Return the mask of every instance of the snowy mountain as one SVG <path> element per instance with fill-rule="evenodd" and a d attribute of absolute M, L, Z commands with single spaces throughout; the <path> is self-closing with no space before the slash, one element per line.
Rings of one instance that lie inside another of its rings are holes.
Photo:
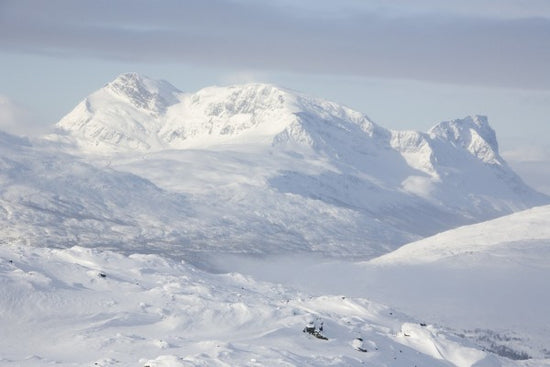
<path fill-rule="evenodd" d="M 277 141 L 280 145 L 290 140 L 314 144 L 306 129 L 304 121 L 311 114 L 316 121 L 320 118 L 327 120 L 339 119 L 346 123 L 363 124 L 365 130 L 370 130 L 373 126 L 364 115 L 329 102 L 311 99 L 271 85 L 258 84 L 230 87 L 213 87 L 204 89 L 194 94 L 184 94 L 166 82 L 152 80 L 134 73 L 122 75 L 88 97 L 56 125 L 60 131 L 69 134 L 83 150 L 101 153 L 117 151 L 153 151 L 207 146 L 236 140 L 250 143 L 271 144 Z"/>
<path fill-rule="evenodd" d="M 389 130 L 375 124 L 365 115 L 334 103 L 266 84 L 206 88 L 196 93 L 183 93 L 165 81 L 157 81 L 135 74 L 124 74 L 88 97 L 56 125 L 56 131 L 42 139 L 31 140 L 0 133 L 0 363 L 13 366 L 58 365 L 225 366 L 229 365 L 310 366 L 342 365 L 405 366 L 550 366 L 547 310 L 550 245 L 550 205 L 550 199 L 526 186 L 500 156 L 495 132 L 483 115 L 439 123 L 427 132 Z"/>
<path fill-rule="evenodd" d="M 207 88 L 195 93 L 182 93 L 165 81 L 155 81 L 136 74 L 124 74 L 84 100 L 57 124 L 57 133 L 48 137 L 91 164 L 128 172 L 148 180 L 162 190 L 186 196 L 189 217 L 178 216 L 173 243 L 181 242 L 185 250 L 257 253 L 305 251 L 322 253 L 340 257 L 370 257 L 380 255 L 410 241 L 464 224 L 477 222 L 549 202 L 549 198 L 528 188 L 499 155 L 495 133 L 485 117 L 477 116 L 441 123 L 426 133 L 387 130 L 370 121 L 365 115 L 334 103 L 265 84 Z"/>

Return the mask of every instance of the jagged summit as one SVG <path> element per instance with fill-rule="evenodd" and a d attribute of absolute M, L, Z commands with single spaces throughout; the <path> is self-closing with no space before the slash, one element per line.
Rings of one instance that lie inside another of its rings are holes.
<path fill-rule="evenodd" d="M 428 132 L 388 130 L 373 123 L 366 115 L 338 104 L 267 84 L 249 84 L 225 87 L 209 87 L 194 93 L 183 93 L 168 84 L 134 74 L 125 74 L 89 96 L 58 123 L 59 133 L 53 136 L 68 142 L 72 157 L 98 164 L 111 174 L 110 170 L 130 172 L 136 176 L 117 176 L 112 180 L 130 191 L 138 176 L 158 186 L 159 205 L 150 201 L 152 190 L 146 186 L 138 196 L 131 197 L 137 217 L 124 213 L 125 202 L 114 212 L 105 206 L 104 187 L 85 175 L 99 177 L 96 169 L 83 169 L 82 181 L 69 196 L 63 178 L 58 178 L 58 172 L 67 172 L 57 163 L 50 183 L 43 179 L 57 157 L 35 162 L 32 158 L 18 164 L 22 150 L 33 154 L 35 148 L 24 149 L 11 143 L 2 148 L 10 155 L 6 167 L 31 167 L 16 171 L 29 173 L 14 185 L 27 181 L 43 190 L 30 205 L 28 217 L 38 239 L 45 221 L 55 222 L 48 213 L 60 213 L 82 218 L 84 214 L 64 208 L 81 208 L 81 197 L 86 199 L 86 205 L 98 209 L 90 215 L 104 227 L 90 224 L 87 238 L 78 220 L 67 224 L 79 238 L 78 243 L 95 244 L 97 228 L 106 228 L 103 237 L 118 238 L 118 227 L 110 225 L 125 217 L 134 218 L 126 224 L 132 228 L 125 240 L 131 248 L 132 243 L 175 244 L 173 251 L 202 250 L 206 248 L 222 248 L 227 252 L 318 251 L 337 256 L 370 256 L 379 254 L 411 240 L 457 226 L 491 218 L 548 202 L 549 198 L 530 189 L 499 157 L 495 136 L 486 119 L 476 116 L 439 124 Z M 4 190 L 10 194 L 7 212 L 27 201 L 28 194 L 20 190 Z M 117 206 L 120 191 L 108 191 Z M 183 197 L 188 211 L 180 213 Z M 179 203 L 175 208 L 165 204 L 173 200 Z M 51 241 L 64 241 L 64 233 Z M 50 200 L 43 200 L 48 189 Z M 165 196 L 171 192 L 178 193 L 175 197 Z"/>
<path fill-rule="evenodd" d="M 442 122 L 430 129 L 429 133 L 432 137 L 444 139 L 459 147 L 467 150 L 473 155 L 487 163 L 496 164 L 503 164 L 503 159 L 499 156 L 498 145 L 495 132 L 489 124 L 486 116 L 474 115 L 476 116 L 469 116 L 465 118 Z"/>
<path fill-rule="evenodd" d="M 369 174 L 372 169 L 378 169 L 386 178 L 384 182 L 398 183 L 424 197 L 427 192 L 406 179 L 413 176 L 415 184 L 425 176 L 438 181 L 445 175 L 454 175 L 453 169 L 457 164 L 466 167 L 477 162 L 487 164 L 506 165 L 499 154 L 496 135 L 485 116 L 469 116 L 462 119 L 441 122 L 425 133 L 413 131 L 390 131 L 373 123 L 366 115 L 336 103 L 308 96 L 269 84 L 255 83 L 233 86 L 205 88 L 195 93 L 183 93 L 165 81 L 156 81 L 135 73 L 121 75 L 101 89 L 89 96 L 57 124 L 58 129 L 81 150 L 105 154 L 130 151 L 149 152 L 169 149 L 206 148 L 218 145 L 249 146 L 254 145 L 269 148 L 312 151 L 327 157 L 331 160 Z M 387 160 L 384 171 L 380 171 L 382 156 Z"/>
<path fill-rule="evenodd" d="M 490 127 L 485 116 L 470 116 L 463 119 L 443 122 L 433 127 L 428 133 L 395 131 L 390 131 L 375 124 L 364 114 L 332 102 L 307 96 L 300 93 L 269 84 L 255 83 L 224 87 L 207 87 L 195 93 L 184 93 L 165 81 L 159 81 L 134 73 L 126 73 L 121 75 L 101 89 L 91 94 L 57 124 L 58 131 L 73 140 L 80 149 L 96 152 L 131 151 L 154 151 L 168 149 L 198 148 L 211 145 L 232 143 L 261 144 L 280 147 L 301 145 L 335 156 L 342 156 L 341 150 L 358 150 L 369 154 L 383 146 L 399 151 L 412 166 L 433 176 L 437 176 L 433 152 L 436 140 L 443 140 L 487 163 L 503 164 L 503 160 L 498 154 L 498 146 L 494 130 Z"/>
<path fill-rule="evenodd" d="M 326 139 L 319 135 L 327 134 L 326 128 L 348 131 L 358 129 L 371 137 L 376 130 L 387 132 L 376 126 L 363 114 L 332 102 L 309 97 L 293 91 L 268 84 L 255 83 L 225 87 L 207 87 L 195 93 L 183 93 L 165 81 L 156 81 L 131 72 L 120 76 L 89 96 L 57 124 L 59 131 L 71 137 L 81 149 L 97 152 L 123 151 L 134 150 L 145 151 L 194 147 L 239 141 L 269 145 L 302 144 L 319 147 L 326 145 Z"/>
<path fill-rule="evenodd" d="M 182 92 L 169 83 L 163 80 L 154 80 L 136 73 L 126 73 L 120 75 L 114 80 L 106 85 L 105 89 L 110 91 L 114 94 L 128 99 L 131 104 L 137 108 L 148 110 L 158 113 L 165 111 L 166 107 L 178 102 L 177 95 L 181 94 Z"/>
<path fill-rule="evenodd" d="M 114 152 L 155 152 L 167 150 L 223 148 L 230 145 L 232 150 L 255 148 L 311 154 L 330 163 L 332 169 L 342 172 L 351 171 L 369 178 L 383 193 L 388 186 L 429 200 L 449 195 L 461 185 L 483 197 L 496 190 L 506 197 L 515 196 L 509 192 L 522 192 L 531 197 L 530 191 L 499 155 L 496 135 L 485 116 L 470 116 L 457 120 L 441 122 L 425 133 L 414 131 L 391 131 L 375 124 L 364 114 L 341 105 L 268 84 L 257 83 L 220 87 L 208 87 L 193 93 L 183 93 L 165 81 L 156 81 L 135 73 L 120 76 L 89 96 L 57 124 L 59 131 L 81 151 L 108 155 Z M 296 185 L 286 182 L 291 175 L 271 181 L 291 192 L 296 191 Z M 339 197 L 339 188 L 333 187 L 337 195 L 331 199 L 356 205 L 357 199 Z M 457 207 L 468 206 L 469 198 L 454 198 Z M 507 183 L 491 187 L 495 175 Z M 498 204 L 497 210 L 510 210 L 507 202 Z M 499 166 L 499 170 L 489 170 L 486 166 Z M 387 197 L 392 200 L 397 196 L 392 194 Z"/>

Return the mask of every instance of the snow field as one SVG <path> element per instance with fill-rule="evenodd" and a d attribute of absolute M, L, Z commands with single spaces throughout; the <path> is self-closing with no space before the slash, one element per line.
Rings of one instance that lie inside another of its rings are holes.
<path fill-rule="evenodd" d="M 140 365 L 159 366 L 314 366 L 337 365 L 408 366 L 412 365 L 433 366 L 468 366 L 491 357 L 471 346 L 460 344 L 433 326 L 416 328 L 413 320 L 386 307 L 363 299 L 343 296 L 313 296 L 271 283 L 259 282 L 237 273 L 215 275 L 201 271 L 188 264 L 165 259 L 156 255 L 123 255 L 112 252 L 74 247 L 67 249 L 45 249 L 10 246 L 0 248 L 0 313 L 1 317 L 0 360 L 4 366 L 30 366 L 41 365 L 80 366 L 85 365 L 108 366 Z M 323 324 L 323 333 L 329 340 L 321 340 L 301 331 L 309 321 Z M 359 337 L 363 339 L 364 353 L 355 349 L 352 342 Z M 439 354 L 430 349 L 435 344 Z M 403 336 L 406 329 L 409 336 Z"/>

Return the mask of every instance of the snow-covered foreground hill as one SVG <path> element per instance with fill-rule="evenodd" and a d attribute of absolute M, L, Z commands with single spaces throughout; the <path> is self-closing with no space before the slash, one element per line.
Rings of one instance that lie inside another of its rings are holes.
<path fill-rule="evenodd" d="M 548 309 L 550 298 L 550 205 L 531 209 L 486 222 L 454 229 L 404 246 L 393 252 L 368 262 L 354 263 L 329 261 L 317 258 L 296 262 L 300 269 L 290 266 L 292 259 L 284 258 L 267 260 L 235 258 L 211 265 L 221 270 L 236 269 L 260 279 L 288 284 L 311 292 L 323 294 L 335 292 L 357 297 L 363 297 L 392 306 L 401 311 L 425 321 L 451 329 L 489 350 L 514 358 L 550 358 L 550 316 Z M 288 264 L 284 272 L 279 271 L 283 264 Z"/>
<path fill-rule="evenodd" d="M 380 299 L 404 310 L 421 309 L 420 318 L 431 315 L 442 323 L 452 327 L 472 330 L 474 338 L 487 338 L 498 345 L 498 335 L 491 335 L 491 331 L 473 329 L 488 329 L 509 337 L 508 346 L 532 356 L 550 356 L 550 316 L 548 309 L 550 297 L 550 206 L 542 206 L 486 222 L 456 229 L 408 245 L 370 262 L 379 276 L 387 279 L 387 286 L 405 289 L 406 293 L 389 295 Z M 421 299 L 412 297 L 417 292 L 424 295 Z M 402 277 L 396 276 L 400 272 Z"/>
<path fill-rule="evenodd" d="M 214 275 L 203 272 L 188 264 L 167 259 L 157 255 L 121 255 L 113 252 L 77 247 L 57 250 L 24 246 L 2 246 L 0 252 L 0 361 L 3 366 L 326 366 L 513 366 L 541 366 L 550 363 L 542 361 L 514 362 L 483 351 L 468 340 L 444 331 L 434 325 L 421 323 L 389 308 L 360 298 L 351 298 L 341 295 L 314 296 L 278 285 L 257 281 L 237 273 Z M 302 331 L 310 321 L 328 340 L 320 339 Z"/>

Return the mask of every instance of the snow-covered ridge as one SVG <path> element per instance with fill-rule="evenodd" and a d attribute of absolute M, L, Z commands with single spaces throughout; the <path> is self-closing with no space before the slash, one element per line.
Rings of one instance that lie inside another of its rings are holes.
<path fill-rule="evenodd" d="M 476 256 L 481 256 L 485 253 L 497 253 L 508 248 L 519 253 L 508 257 L 518 262 L 522 256 L 536 255 L 532 260 L 533 265 L 537 264 L 536 254 L 543 255 L 550 254 L 550 205 L 533 208 L 489 221 L 453 229 L 403 246 L 397 250 L 372 260 L 372 264 L 419 264 L 435 262 L 444 260 L 459 261 Z M 536 243 L 542 248 L 530 254 L 534 246 L 528 243 Z M 540 251 L 546 247 L 547 251 Z"/>
<path fill-rule="evenodd" d="M 495 134 L 484 116 L 475 116 L 449 122 L 440 123 L 427 133 L 390 131 L 375 124 L 364 114 L 332 102 L 308 96 L 268 84 L 255 83 L 228 87 L 209 87 L 194 93 L 183 93 L 165 81 L 156 81 L 134 73 L 121 75 L 103 88 L 89 96 L 57 124 L 59 133 L 68 135 L 81 149 L 97 153 L 119 151 L 156 151 L 166 149 L 197 148 L 230 142 L 284 146 L 297 144 L 341 156 L 340 151 L 352 143 L 352 149 L 366 151 L 370 148 L 388 147 L 406 153 L 421 152 L 426 161 L 423 165 L 428 171 L 434 169 L 431 164 L 432 146 L 433 139 L 443 139 L 458 148 L 465 150 L 489 163 L 500 161 Z"/>
<path fill-rule="evenodd" d="M 397 167 L 404 158 L 407 167 L 418 171 L 416 175 L 408 174 L 400 180 L 406 189 L 422 196 L 429 192 L 424 176 L 437 181 L 453 169 L 448 169 L 469 156 L 486 164 L 506 165 L 499 154 L 495 133 L 484 116 L 475 116 L 438 124 L 427 133 L 412 131 L 391 131 L 375 124 L 364 114 L 338 104 L 267 84 L 256 83 L 225 87 L 209 87 L 194 93 L 184 93 L 164 81 L 156 81 L 134 73 L 124 74 L 86 98 L 57 124 L 58 135 L 50 135 L 49 139 L 66 141 L 77 146 L 79 151 L 108 154 L 115 152 L 152 152 L 170 149 L 199 149 L 230 144 L 234 147 L 254 145 L 282 150 L 299 151 L 309 150 L 371 174 L 373 166 L 366 163 L 374 157 L 383 160 L 382 151 L 395 152 L 394 157 L 389 159 Z M 405 182 L 406 177 L 412 178 Z"/>
<path fill-rule="evenodd" d="M 301 116 L 330 121 L 352 122 L 361 126 L 366 132 L 371 133 L 373 129 L 372 123 L 362 114 L 334 103 L 312 98 L 271 85 L 258 83 L 227 87 L 208 87 L 196 93 L 184 93 L 164 81 L 156 81 L 134 73 L 121 75 L 103 88 L 90 95 L 56 125 L 60 133 L 70 135 L 82 149 L 97 152 L 105 152 L 135 150 L 146 151 L 186 147 L 223 142 L 236 137 L 242 137 L 270 144 L 274 142 L 281 143 L 290 140 L 302 142 L 310 141 L 301 123 Z"/>
<path fill-rule="evenodd" d="M 428 132 L 388 130 L 372 122 L 366 115 L 335 103 L 267 84 L 256 83 L 237 86 L 205 88 L 195 93 L 183 93 L 168 84 L 135 74 L 125 74 L 89 96 L 58 123 L 59 132 L 48 139 L 63 141 L 84 161 L 131 173 L 147 180 L 165 193 L 176 193 L 188 199 L 189 211 L 166 214 L 167 206 L 158 205 L 150 216 L 168 224 L 160 230 L 157 244 L 176 243 L 179 251 L 221 248 L 229 252 L 257 252 L 316 251 L 335 256 L 377 256 L 400 245 L 458 226 L 488 219 L 549 202 L 549 198 L 533 191 L 513 172 L 499 155 L 495 134 L 485 117 L 475 116 L 439 124 Z M 140 231 L 149 227 L 142 221 L 135 221 Z M 30 165 L 41 173 L 47 169 Z"/>

